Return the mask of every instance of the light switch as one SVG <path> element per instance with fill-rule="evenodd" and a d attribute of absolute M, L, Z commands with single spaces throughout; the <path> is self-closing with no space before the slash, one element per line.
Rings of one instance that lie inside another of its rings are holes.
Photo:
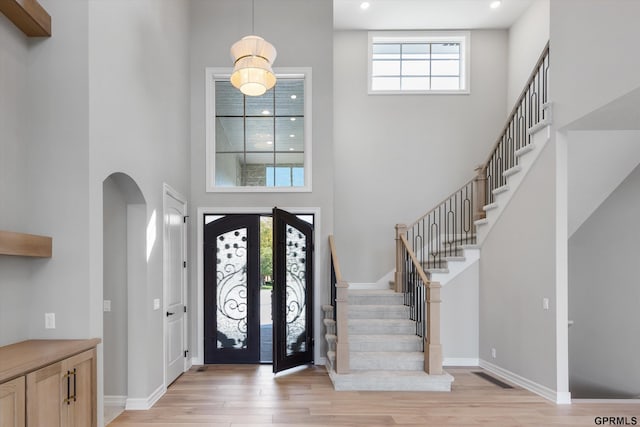
<path fill-rule="evenodd" d="M 160 308 L 160 299 L 154 299 L 153 302 L 153 310 L 159 310 Z"/>
<path fill-rule="evenodd" d="M 543 298 L 543 309 L 545 310 L 549 310 L 549 298 L 545 298 L 547 297 Z"/>
<path fill-rule="evenodd" d="M 45 328 L 48 329 L 55 329 L 55 313 L 45 313 Z"/>
<path fill-rule="evenodd" d="M 110 312 L 111 310 L 111 300 L 104 300 L 103 303 L 103 311 L 106 312 Z"/>

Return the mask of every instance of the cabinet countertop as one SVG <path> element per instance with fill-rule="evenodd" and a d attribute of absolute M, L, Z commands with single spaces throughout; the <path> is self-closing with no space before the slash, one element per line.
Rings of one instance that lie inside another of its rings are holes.
<path fill-rule="evenodd" d="M 92 339 L 70 340 L 28 340 L 5 346 L 0 347 L 0 383 L 4 382 L 23 375 L 48 365 L 95 347 L 102 341 L 97 338 Z"/>

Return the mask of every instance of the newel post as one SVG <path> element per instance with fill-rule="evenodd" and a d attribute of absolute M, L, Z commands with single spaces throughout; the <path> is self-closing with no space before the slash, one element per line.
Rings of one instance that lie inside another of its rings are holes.
<path fill-rule="evenodd" d="M 336 344 L 336 365 L 335 367 L 336 373 L 340 374 L 349 373 L 350 367 L 349 357 L 348 322 L 348 283 L 344 281 L 338 281 L 336 285 L 336 327 L 337 325 L 336 335 L 337 339 Z"/>
<path fill-rule="evenodd" d="M 475 170 L 476 174 L 474 181 L 474 190 L 473 188 L 474 198 L 473 202 L 474 204 L 473 220 L 475 221 L 486 217 L 486 213 L 483 208 L 486 204 L 487 196 L 486 192 L 487 186 L 487 177 L 486 175 L 487 169 L 486 165 L 479 165 Z"/>
<path fill-rule="evenodd" d="M 424 344 L 425 354 L 424 368 L 426 373 L 430 375 L 440 375 L 443 373 L 442 366 L 442 347 L 440 341 L 440 306 L 441 302 L 440 297 L 441 285 L 437 282 L 431 282 L 426 284 L 427 324 L 427 331 Z"/>
<path fill-rule="evenodd" d="M 404 224 L 396 224 L 395 228 L 396 232 L 396 264 L 394 282 L 395 280 L 395 292 L 402 292 L 402 285 L 404 269 L 404 245 L 400 238 L 401 235 L 405 235 L 407 231 L 407 226 Z"/>

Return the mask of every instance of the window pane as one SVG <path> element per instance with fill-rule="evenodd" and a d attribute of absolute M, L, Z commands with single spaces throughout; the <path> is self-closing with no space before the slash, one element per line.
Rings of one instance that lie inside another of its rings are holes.
<path fill-rule="evenodd" d="M 244 133 L 243 118 L 229 117 L 218 117 L 216 120 L 216 131 L 215 136 L 216 152 L 244 151 Z"/>
<path fill-rule="evenodd" d="M 460 81 L 459 77 L 432 77 L 431 86 L 431 90 L 460 90 Z"/>
<path fill-rule="evenodd" d="M 388 90 L 400 90 L 400 77 L 372 77 L 372 90 L 377 90 L 381 91 Z"/>
<path fill-rule="evenodd" d="M 278 116 L 304 116 L 304 79 L 279 79 L 274 89 L 275 99 L 275 114 Z"/>
<path fill-rule="evenodd" d="M 290 117 L 277 117 L 275 127 L 276 131 L 275 146 L 275 151 L 304 151 L 304 118 L 298 118 L 294 121 L 290 121 Z"/>
<path fill-rule="evenodd" d="M 429 75 L 429 61 L 418 61 L 413 60 L 409 61 L 403 61 L 402 68 L 402 75 L 424 76 Z"/>
<path fill-rule="evenodd" d="M 376 60 L 381 59 L 400 59 L 400 44 L 374 44 L 372 47 L 372 59 Z"/>
<path fill-rule="evenodd" d="M 242 185 L 242 170 L 243 154 L 227 154 L 217 153 L 215 161 L 215 185 L 223 187 L 233 187 Z"/>
<path fill-rule="evenodd" d="M 459 59 L 460 55 L 460 43 L 433 43 L 432 46 L 432 59 Z"/>
<path fill-rule="evenodd" d="M 400 73 L 400 61 L 374 61 L 372 64 L 372 76 L 398 76 Z"/>
<path fill-rule="evenodd" d="M 274 90 L 272 89 L 260 96 L 245 96 L 246 110 L 246 116 L 270 116 L 274 114 Z"/>
<path fill-rule="evenodd" d="M 247 153 L 246 156 L 247 161 L 244 167 L 244 186 L 266 186 L 267 171 L 267 167 L 273 167 L 273 153 Z"/>
<path fill-rule="evenodd" d="M 247 151 L 274 151 L 274 134 L 273 136 L 274 120 L 272 117 L 246 117 L 246 137 L 247 141 L 246 148 Z"/>
<path fill-rule="evenodd" d="M 404 77 L 402 80 L 402 90 L 429 90 L 429 77 Z"/>
<path fill-rule="evenodd" d="M 402 60 L 409 59 L 422 59 L 424 60 L 429 58 L 429 54 L 430 48 L 429 44 L 402 44 Z"/>
<path fill-rule="evenodd" d="M 302 167 L 292 167 L 292 172 L 293 186 L 304 186 L 304 168 Z"/>
<path fill-rule="evenodd" d="M 459 76 L 460 65 L 458 60 L 439 60 L 437 61 L 432 61 L 431 69 L 432 75 L 447 76 Z"/>
<path fill-rule="evenodd" d="M 231 84 L 228 80 L 215 81 L 215 112 L 216 116 L 242 116 L 244 107 L 243 100 L 243 94 L 234 87 Z"/>
<path fill-rule="evenodd" d="M 275 167 L 275 187 L 284 187 L 291 186 L 291 167 Z"/>

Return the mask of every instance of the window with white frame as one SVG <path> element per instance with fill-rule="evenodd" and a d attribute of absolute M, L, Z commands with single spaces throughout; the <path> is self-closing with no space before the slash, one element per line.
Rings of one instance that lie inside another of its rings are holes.
<path fill-rule="evenodd" d="M 369 94 L 385 93 L 469 93 L 469 62 L 470 36 L 468 32 L 369 32 Z"/>
<path fill-rule="evenodd" d="M 277 82 L 273 89 L 258 97 L 245 96 L 229 82 L 229 70 L 207 69 L 207 191 L 218 192 L 256 192 L 311 191 L 311 173 L 310 70 L 306 69 L 293 73 L 277 74 Z"/>

